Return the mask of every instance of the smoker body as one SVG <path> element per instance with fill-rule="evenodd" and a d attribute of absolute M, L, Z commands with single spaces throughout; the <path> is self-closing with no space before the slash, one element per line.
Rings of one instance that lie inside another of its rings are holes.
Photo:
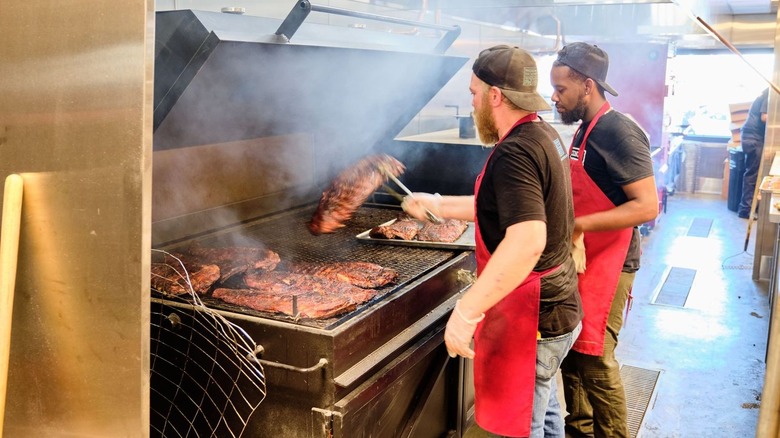
<path fill-rule="evenodd" d="M 243 329 L 261 348 L 258 354 L 267 375 L 267 395 L 245 426 L 246 436 L 315 437 L 433 437 L 459 435 L 470 403 L 463 393 L 463 361 L 449 359 L 443 346 L 443 329 L 458 294 L 467 288 L 476 264 L 471 250 L 399 247 L 358 242 L 355 235 L 397 216 L 398 206 L 367 205 L 361 208 L 345 227 L 332 234 L 314 237 L 305 228 L 325 185 L 347 165 L 368 154 L 379 152 L 463 65 L 466 59 L 432 53 L 439 44 L 404 35 L 384 35 L 370 44 L 363 42 L 365 30 L 302 24 L 290 42 L 274 31 L 285 27 L 279 20 L 195 11 L 174 11 L 157 13 L 155 85 L 152 248 L 172 249 L 195 242 L 207 246 L 263 246 L 279 253 L 283 260 L 308 262 L 365 261 L 396 269 L 400 276 L 395 284 L 381 288 L 375 298 L 347 314 L 324 320 L 302 320 L 258 312 L 205 297 L 203 302 Z M 188 319 L 187 304 L 157 296 L 152 307 L 178 321 Z M 153 342 L 165 327 L 153 324 L 151 334 Z"/>

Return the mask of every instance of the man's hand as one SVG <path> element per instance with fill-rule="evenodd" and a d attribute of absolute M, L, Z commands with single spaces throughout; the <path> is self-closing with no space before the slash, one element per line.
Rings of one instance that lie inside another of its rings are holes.
<path fill-rule="evenodd" d="M 455 357 L 459 355 L 469 359 L 473 358 L 475 353 L 470 347 L 471 341 L 478 324 L 485 316 L 484 312 L 475 318 L 468 319 L 463 313 L 460 308 L 460 300 L 458 300 L 446 326 L 444 337 L 447 350 L 450 357 Z"/>
<path fill-rule="evenodd" d="M 572 243 L 571 252 L 575 265 L 577 273 L 584 273 L 586 268 L 586 256 L 584 242 L 584 233 L 579 233 L 577 238 L 573 238 Z"/>
<path fill-rule="evenodd" d="M 420 220 L 428 220 L 426 208 L 437 217 L 441 218 L 440 209 L 441 195 L 437 194 L 421 193 L 414 193 L 413 196 L 406 196 L 401 204 L 402 209 L 408 214 L 413 217 Z"/>

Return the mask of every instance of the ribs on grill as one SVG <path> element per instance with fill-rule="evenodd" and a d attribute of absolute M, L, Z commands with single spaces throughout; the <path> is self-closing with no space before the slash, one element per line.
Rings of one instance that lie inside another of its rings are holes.
<path fill-rule="evenodd" d="M 211 294 L 215 297 L 229 303 L 265 312 L 286 314 L 293 317 L 314 318 L 327 318 L 353 310 L 359 305 L 375 297 L 376 291 L 371 289 L 363 289 L 344 282 L 331 280 L 323 277 L 285 272 L 269 272 L 257 270 L 246 274 L 243 279 L 248 289 L 234 289 L 218 288 Z M 293 296 L 297 307 L 294 309 Z"/>
<path fill-rule="evenodd" d="M 317 208 L 310 221 L 308 227 L 311 233 L 315 235 L 326 233 L 331 233 L 344 226 L 344 222 L 350 219 L 354 213 L 366 200 L 374 192 L 383 184 L 387 182 L 387 176 L 379 170 L 380 166 L 395 176 L 402 174 L 405 168 L 401 162 L 386 154 L 366 157 L 340 173 L 323 193 Z"/>
<path fill-rule="evenodd" d="M 398 278 L 398 273 L 393 269 L 383 267 L 377 264 L 366 262 L 343 262 L 321 263 L 311 263 L 298 262 L 289 264 L 281 264 L 278 269 L 294 273 L 318 276 L 332 280 L 344 282 L 363 288 L 379 288 L 394 282 Z"/>
<path fill-rule="evenodd" d="M 182 267 L 181 257 L 165 256 L 165 260 L 151 263 L 151 287 L 158 292 L 171 295 L 180 295 L 192 292 L 199 294 L 205 294 L 220 277 L 220 270 L 218 266 L 214 264 L 209 264 L 185 263 Z"/>
<path fill-rule="evenodd" d="M 192 257 L 193 262 L 204 264 L 215 264 L 219 266 L 221 273 L 219 280 L 223 283 L 235 275 L 243 273 L 249 270 L 258 269 L 271 271 L 275 269 L 280 260 L 279 255 L 273 251 L 264 248 L 246 247 L 226 247 L 216 248 L 204 247 L 197 245 L 193 245 L 188 250 L 189 254 L 184 256 L 186 258 Z"/>

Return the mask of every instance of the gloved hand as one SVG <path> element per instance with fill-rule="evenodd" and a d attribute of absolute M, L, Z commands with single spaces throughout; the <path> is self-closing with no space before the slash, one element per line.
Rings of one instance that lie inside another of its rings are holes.
<path fill-rule="evenodd" d="M 441 217 L 440 211 L 441 197 L 438 193 L 434 194 L 424 193 L 414 193 L 413 196 L 405 196 L 401 205 L 402 209 L 408 214 L 413 217 L 420 220 L 428 220 L 425 209 L 427 209 L 437 217 Z"/>
<path fill-rule="evenodd" d="M 446 346 L 449 356 L 454 358 L 458 355 L 468 358 L 473 358 L 475 353 L 470 347 L 471 341 L 475 332 L 478 323 L 484 319 L 485 315 L 483 312 L 479 317 L 470 320 L 465 317 L 459 308 L 460 304 L 460 300 L 458 300 L 446 326 L 444 337 Z"/>
<path fill-rule="evenodd" d="M 578 237 L 573 238 L 572 243 L 571 252 L 575 265 L 577 273 L 584 273 L 586 268 L 586 256 L 584 242 L 584 233 L 579 233 Z"/>

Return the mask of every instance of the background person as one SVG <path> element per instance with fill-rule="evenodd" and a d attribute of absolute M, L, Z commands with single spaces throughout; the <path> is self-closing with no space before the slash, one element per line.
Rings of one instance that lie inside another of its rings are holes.
<path fill-rule="evenodd" d="M 622 323 L 622 317 L 639 263 L 639 233 L 636 226 L 655 218 L 658 212 L 658 200 L 648 139 L 641 128 L 631 119 L 610 107 L 604 92 L 617 96 L 617 92 L 606 83 L 609 56 L 602 49 L 586 43 L 576 42 L 561 48 L 551 70 L 552 98 L 564 124 L 583 121 L 573 139 L 569 152 L 575 214 L 574 241 L 583 233 L 587 267 L 579 276 L 579 288 L 585 315 L 581 334 L 561 367 L 567 411 L 566 422 L 566 436 L 628 437 L 627 410 L 623 385 L 614 353 Z"/>
<path fill-rule="evenodd" d="M 760 164 L 762 159 L 766 128 L 768 97 L 768 87 L 754 100 L 749 110 L 748 117 L 741 128 L 741 141 L 742 149 L 745 155 L 745 168 L 742 185 L 742 196 L 737 210 L 738 218 L 750 218 L 751 210 Z"/>
<path fill-rule="evenodd" d="M 477 280 L 457 303 L 447 323 L 445 341 L 448 353 L 474 359 L 475 406 L 476 421 L 485 430 L 497 436 L 564 437 L 563 422 L 557 397 L 555 376 L 559 366 L 579 332 L 582 313 L 576 282 L 576 273 L 570 250 L 574 219 L 566 151 L 556 131 L 537 116 L 537 111 L 551 109 L 537 91 L 538 74 L 535 61 L 530 54 L 519 48 L 501 45 L 482 51 L 474 63 L 470 86 L 477 130 L 483 143 L 495 146 L 475 184 L 474 196 L 440 196 L 420 193 L 406 199 L 401 206 L 411 215 L 425 220 L 424 206 L 440 217 L 473 220 L 476 230 Z M 469 346 L 474 336 L 474 352 Z"/>

